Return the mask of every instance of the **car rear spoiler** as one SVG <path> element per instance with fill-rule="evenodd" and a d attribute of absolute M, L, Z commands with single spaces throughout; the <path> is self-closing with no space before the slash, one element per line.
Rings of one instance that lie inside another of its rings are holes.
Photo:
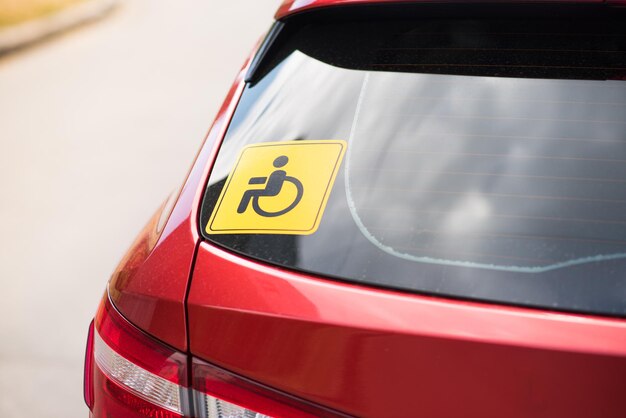
<path fill-rule="evenodd" d="M 530 4 L 603 4 L 611 6 L 626 7 L 626 0 L 484 0 L 480 1 L 472 0 L 285 0 L 279 8 L 275 16 L 276 20 L 281 20 L 291 15 L 309 10 L 335 6 L 374 4 L 382 4 L 386 3 L 395 4 L 421 3 L 440 4 L 467 4 L 471 3 L 482 4 L 487 4 L 491 3 L 498 4 L 507 3 Z"/>

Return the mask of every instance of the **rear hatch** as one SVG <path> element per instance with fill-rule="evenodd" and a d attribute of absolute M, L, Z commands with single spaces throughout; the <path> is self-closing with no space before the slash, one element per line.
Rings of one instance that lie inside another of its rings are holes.
<path fill-rule="evenodd" d="M 255 64 L 210 175 L 199 218 L 203 237 L 195 264 L 188 304 L 190 349 L 197 358 L 257 384 L 336 411 L 359 416 L 603 416 L 620 416 L 626 404 L 621 392 L 626 382 L 626 189 L 626 27 L 623 13 L 587 6 L 418 6 L 356 7 L 297 14 L 274 27 L 271 43 Z"/>

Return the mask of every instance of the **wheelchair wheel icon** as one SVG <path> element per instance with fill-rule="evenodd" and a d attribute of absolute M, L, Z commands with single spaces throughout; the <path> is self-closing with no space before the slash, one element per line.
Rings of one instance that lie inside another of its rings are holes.
<path fill-rule="evenodd" d="M 250 204 L 255 212 L 259 215 L 265 217 L 277 217 L 287 213 L 295 208 L 300 202 L 304 193 L 304 188 L 300 180 L 291 176 L 287 176 L 286 170 L 277 169 L 271 173 L 269 177 L 251 177 L 248 183 L 249 185 L 262 184 L 266 187 L 262 189 L 250 189 L 245 191 L 238 207 L 237 212 L 241 214 L 245 212 Z M 296 195 L 293 201 L 289 205 L 282 209 L 277 211 L 267 211 L 261 208 L 259 201 L 260 197 L 273 197 L 278 195 L 281 191 L 285 182 L 288 182 L 294 185 L 296 189 Z M 281 168 L 285 166 L 289 160 L 287 156 L 282 155 L 276 158 L 273 163 L 274 167 Z"/>

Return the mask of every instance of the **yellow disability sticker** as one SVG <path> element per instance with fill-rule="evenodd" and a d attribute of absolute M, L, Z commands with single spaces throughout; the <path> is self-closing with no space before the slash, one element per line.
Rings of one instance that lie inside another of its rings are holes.
<path fill-rule="evenodd" d="M 341 140 L 305 140 L 301 141 L 260 143 L 249 145 L 243 148 L 226 182 L 206 227 L 207 234 L 282 234 L 305 235 L 313 234 L 318 228 L 347 146 L 346 142 Z"/>

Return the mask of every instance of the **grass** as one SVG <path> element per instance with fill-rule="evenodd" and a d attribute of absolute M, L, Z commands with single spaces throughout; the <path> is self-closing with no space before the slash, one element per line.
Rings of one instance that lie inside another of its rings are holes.
<path fill-rule="evenodd" d="M 24 22 L 54 13 L 62 9 L 84 0 L 0 0 L 0 28 L 6 27 Z"/>

